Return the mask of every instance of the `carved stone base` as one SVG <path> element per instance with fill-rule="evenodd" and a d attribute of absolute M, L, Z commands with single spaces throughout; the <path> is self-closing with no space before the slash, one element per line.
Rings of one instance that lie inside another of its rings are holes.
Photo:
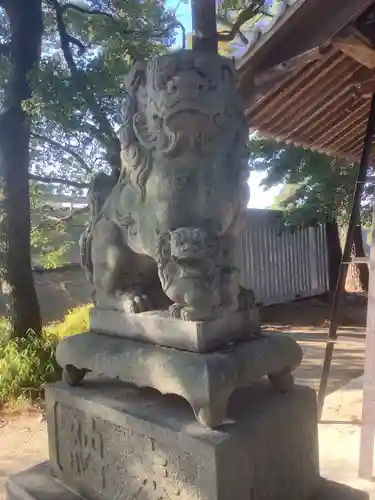
<path fill-rule="evenodd" d="M 57 346 L 56 357 L 59 365 L 63 368 L 65 379 L 70 385 L 78 385 L 88 372 L 132 383 L 140 387 L 152 387 L 164 394 L 175 394 L 181 396 L 189 402 L 195 413 L 197 419 L 206 427 L 215 428 L 225 421 L 228 400 L 235 389 L 246 387 L 268 375 L 272 386 L 282 392 L 286 392 L 293 387 L 293 378 L 291 373 L 302 361 L 302 351 L 294 339 L 281 335 L 263 335 L 255 338 L 212 353 L 201 354 L 158 346 L 90 332 L 66 338 Z"/>
<path fill-rule="evenodd" d="M 115 381 L 103 383 L 97 380 L 89 380 L 85 387 L 68 388 L 62 383 L 47 387 L 47 414 L 50 451 L 50 464 L 54 475 L 64 484 L 90 500 L 166 500 L 170 499 L 189 500 L 310 500 L 320 485 L 318 458 L 315 394 L 311 389 L 299 387 L 287 395 L 278 394 L 266 384 L 259 384 L 232 398 L 229 413 L 233 422 L 219 431 L 205 430 L 200 427 L 187 404 L 183 400 L 161 395 L 151 390 L 140 390 Z M 64 500 L 73 500 L 73 495 L 69 492 Z M 45 495 L 39 498 L 52 500 L 56 497 Z"/>
<path fill-rule="evenodd" d="M 93 308 L 90 313 L 90 330 L 92 331 L 159 345 L 197 352 L 208 352 L 238 339 L 246 339 L 260 332 L 259 314 L 256 308 L 238 312 L 209 321 L 200 322 L 184 321 L 172 318 L 168 311 L 153 311 L 136 314 L 132 314 L 116 311 Z"/>
<path fill-rule="evenodd" d="M 7 484 L 7 496 L 8 500 L 84 500 L 82 496 L 62 484 L 51 476 L 48 463 L 43 463 L 17 474 L 10 479 Z M 310 500 L 369 500 L 369 494 L 364 491 L 357 490 L 341 484 L 322 479 L 317 492 Z M 249 496 L 245 496 L 243 500 L 253 500 Z M 229 500 L 233 498 L 229 496 Z"/>

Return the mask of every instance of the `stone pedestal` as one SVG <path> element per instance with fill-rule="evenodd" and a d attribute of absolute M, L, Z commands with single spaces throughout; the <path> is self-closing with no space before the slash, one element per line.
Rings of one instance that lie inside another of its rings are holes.
<path fill-rule="evenodd" d="M 155 345 L 91 332 L 69 337 L 59 343 L 56 353 L 57 362 L 63 368 L 66 380 L 73 386 L 81 383 L 88 371 L 99 376 L 103 375 L 142 387 L 151 387 L 164 394 L 176 394 L 187 400 L 195 412 L 196 417 L 203 426 L 213 428 L 220 426 L 225 420 L 228 401 L 235 389 L 247 387 L 267 375 L 275 389 L 283 391 L 291 390 L 293 386 L 293 377 L 291 373 L 302 361 L 302 351 L 298 344 L 292 339 L 284 335 L 260 335 L 249 340 L 226 346 L 211 353 L 197 353 Z"/>
<path fill-rule="evenodd" d="M 125 339 L 137 341 L 194 352 L 207 353 L 235 341 L 248 340 L 260 333 L 260 326 L 258 309 L 254 308 L 223 316 L 210 321 L 191 322 L 172 318 L 168 311 L 152 311 L 136 314 L 132 314 L 116 311 L 93 308 L 90 312 L 90 331 L 118 337 Z"/>
<path fill-rule="evenodd" d="M 88 378 L 84 387 L 68 388 L 63 382 L 47 387 L 48 428 L 50 447 L 50 464 L 53 475 L 63 484 L 90 500 L 161 500 L 167 499 L 196 500 L 310 500 L 317 491 L 319 483 L 315 394 L 311 389 L 299 387 L 285 395 L 275 392 L 268 384 L 260 383 L 233 396 L 229 404 L 228 421 L 220 430 L 205 429 L 197 422 L 191 409 L 180 397 L 163 396 L 151 389 L 141 390 L 120 382 L 98 380 Z M 48 471 L 39 469 L 39 479 L 45 475 L 45 490 L 50 492 L 49 500 L 79 500 L 71 492 L 51 481 Z M 41 500 L 45 495 L 33 493 L 21 496 L 19 481 L 14 480 L 9 483 L 10 500 L 24 498 Z M 31 475 L 31 482 L 23 481 L 23 488 L 30 488 L 33 483 Z"/>

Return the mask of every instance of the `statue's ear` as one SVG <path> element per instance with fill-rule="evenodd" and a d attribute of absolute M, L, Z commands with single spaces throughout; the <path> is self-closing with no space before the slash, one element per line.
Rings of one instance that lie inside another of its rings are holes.
<path fill-rule="evenodd" d="M 139 61 L 134 63 L 128 74 L 127 73 L 125 84 L 127 92 L 131 95 L 137 92 L 137 91 L 142 84 L 145 84 L 146 76 L 146 71 L 147 61 Z"/>

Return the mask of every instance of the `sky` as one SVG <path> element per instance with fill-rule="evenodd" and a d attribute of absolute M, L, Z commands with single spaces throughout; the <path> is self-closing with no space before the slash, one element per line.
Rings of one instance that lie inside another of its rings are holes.
<path fill-rule="evenodd" d="M 275 187 L 265 191 L 260 185 L 264 175 L 259 172 L 251 171 L 249 181 L 250 189 L 250 197 L 249 208 L 268 208 L 272 204 L 275 197 L 280 191 L 282 187 Z M 166 4 L 168 8 L 175 9 L 177 6 L 176 16 L 178 19 L 184 26 L 187 33 L 191 32 L 192 28 L 191 23 L 190 6 L 188 0 L 167 0 Z M 177 36 L 176 44 L 177 46 L 181 44 L 181 37 Z"/>

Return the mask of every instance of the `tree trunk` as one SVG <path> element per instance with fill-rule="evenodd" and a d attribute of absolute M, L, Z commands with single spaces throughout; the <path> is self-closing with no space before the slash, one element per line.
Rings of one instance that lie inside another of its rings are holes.
<path fill-rule="evenodd" d="M 217 53 L 218 47 L 216 13 L 216 0 L 192 0 L 191 2 L 193 37 L 193 49 L 205 52 L 213 52 Z"/>
<path fill-rule="evenodd" d="M 336 289 L 342 257 L 342 249 L 341 249 L 339 232 L 337 222 L 336 220 L 332 221 L 326 221 L 326 235 L 328 258 L 329 282 L 329 289 L 332 293 Z"/>
<path fill-rule="evenodd" d="M 1 229 L 2 245 L 2 280 L 3 290 L 7 295 L 12 323 L 12 337 L 23 337 L 30 328 L 38 334 L 41 330 L 41 316 L 32 274 L 30 240 L 30 208 L 28 175 L 29 163 L 30 122 L 22 107 L 22 102 L 32 96 L 28 79 L 30 71 L 39 63 L 43 23 L 41 0 L 5 0 L 5 9 L 11 25 L 11 53 L 10 58 L 11 68 L 8 82 L 4 96 L 4 105 L 0 115 L 0 172 L 2 195 L 2 225 Z"/>
<path fill-rule="evenodd" d="M 352 264 L 352 274 L 356 277 L 359 284 L 359 288 L 364 291 L 368 291 L 369 281 L 369 270 L 367 264 Z M 361 224 L 355 228 L 354 238 L 354 242 L 352 255 L 355 257 L 366 257 L 363 243 L 362 230 Z"/>

